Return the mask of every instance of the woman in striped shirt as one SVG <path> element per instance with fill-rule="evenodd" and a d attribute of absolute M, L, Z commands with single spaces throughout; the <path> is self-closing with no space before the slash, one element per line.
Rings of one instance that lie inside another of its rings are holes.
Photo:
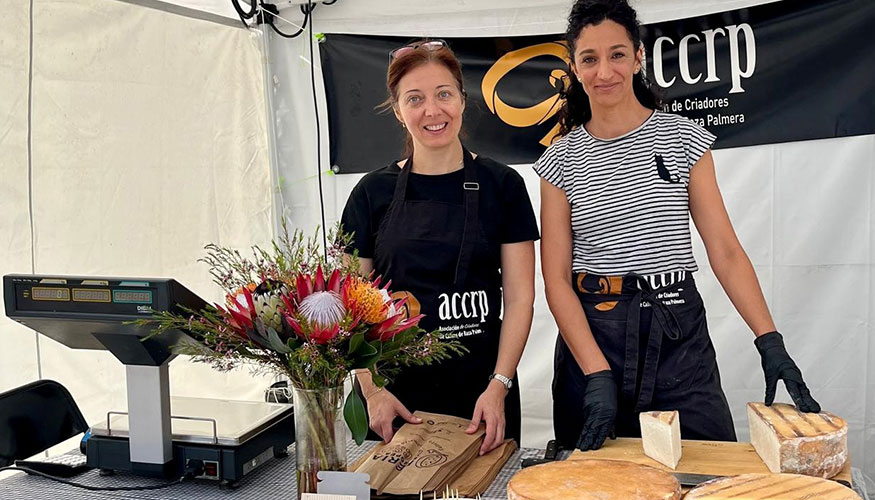
<path fill-rule="evenodd" d="M 692 275 L 697 268 L 692 252 L 688 219 L 690 214 L 706 247 L 712 269 L 737 310 L 754 333 L 766 380 L 766 404 L 772 403 L 779 378 L 801 411 L 820 411 L 774 325 L 754 271 L 733 230 L 718 188 L 709 148 L 716 137 L 686 118 L 659 111 L 660 101 L 643 74 L 643 50 L 636 13 L 625 0 L 577 0 L 572 9 L 566 34 L 573 75 L 560 118 L 560 137 L 534 165 L 541 178 L 542 263 L 548 303 L 560 329 L 555 355 L 553 389 L 555 434 L 560 443 L 585 450 L 600 448 L 608 435 L 639 436 L 638 412 L 652 410 L 679 410 L 684 439 L 736 440 L 732 418 L 720 382 L 715 352 L 708 333 L 704 308 Z"/>

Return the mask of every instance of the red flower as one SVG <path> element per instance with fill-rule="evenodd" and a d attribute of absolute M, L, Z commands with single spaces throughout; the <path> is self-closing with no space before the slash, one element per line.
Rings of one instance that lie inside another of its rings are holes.
<path fill-rule="evenodd" d="M 229 301 L 228 308 L 226 309 L 216 304 L 216 309 L 226 318 L 228 323 L 235 332 L 245 338 L 249 339 L 249 333 L 253 330 L 256 317 L 256 313 L 252 293 L 248 288 L 244 287 L 232 301 Z M 241 294 L 245 299 L 245 305 L 240 302 L 239 297 Z"/>
<path fill-rule="evenodd" d="M 310 335 L 310 339 L 317 344 L 323 345 L 327 343 L 338 335 L 340 328 L 340 324 L 336 324 L 332 327 L 327 329 L 317 326 L 313 330 Z"/>
<path fill-rule="evenodd" d="M 291 292 L 296 304 L 300 304 L 303 299 L 315 292 L 326 291 L 331 291 L 340 294 L 341 290 L 341 280 L 339 270 L 334 270 L 326 284 L 321 266 L 318 266 L 315 279 L 308 274 L 298 274 L 296 278 L 296 286 Z"/>
<path fill-rule="evenodd" d="M 330 292 L 335 294 L 339 297 L 341 293 L 341 279 L 339 270 L 334 270 L 326 283 L 322 268 L 319 266 L 314 277 L 308 274 L 297 274 L 295 287 L 289 292 L 281 296 L 284 306 L 282 314 L 289 327 L 300 337 L 318 344 L 325 344 L 337 336 L 340 330 L 339 321 L 329 325 L 322 325 L 315 321 L 308 321 L 309 330 L 302 325 L 298 318 L 298 312 L 302 303 L 313 294 L 321 292 Z"/>
<path fill-rule="evenodd" d="M 394 301 L 390 301 L 391 310 L 396 312 L 384 321 L 372 328 L 367 335 L 368 340 L 378 339 L 382 342 L 390 340 L 397 334 L 417 325 L 424 315 L 420 314 L 404 320 L 405 313 L 403 307 L 408 298 L 405 298 Z"/>

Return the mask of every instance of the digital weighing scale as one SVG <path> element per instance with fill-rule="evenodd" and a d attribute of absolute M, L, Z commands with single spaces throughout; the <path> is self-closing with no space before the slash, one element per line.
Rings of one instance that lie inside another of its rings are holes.
<path fill-rule="evenodd" d="M 171 397 L 169 391 L 168 363 L 175 357 L 172 347 L 183 342 L 197 342 L 186 332 L 175 330 L 144 340 L 154 329 L 150 326 L 140 326 L 130 323 L 161 311 L 182 312 L 180 306 L 200 311 L 207 303 L 173 279 L 107 278 L 31 275 L 6 275 L 3 279 L 6 313 L 8 317 L 73 349 L 107 349 L 125 365 L 128 400 L 128 411 L 109 411 L 103 421 L 92 425 L 86 447 L 87 465 L 104 470 L 126 471 L 146 476 L 172 478 L 182 476 L 188 462 L 196 459 L 204 462 L 203 477 L 232 484 L 272 457 L 285 456 L 287 447 L 294 442 L 293 408 L 288 404 Z"/>

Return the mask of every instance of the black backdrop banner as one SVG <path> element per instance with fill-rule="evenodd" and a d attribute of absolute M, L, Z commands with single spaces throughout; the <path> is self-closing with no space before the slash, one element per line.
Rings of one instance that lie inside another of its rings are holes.
<path fill-rule="evenodd" d="M 643 26 L 647 76 L 661 88 L 666 111 L 685 115 L 719 136 L 714 148 L 723 148 L 849 136 L 875 133 L 875 1 L 871 0 L 787 0 L 705 16 Z M 468 99 L 463 123 L 463 142 L 473 151 L 509 164 L 527 164 L 536 161 L 558 129 L 559 89 L 569 73 L 567 51 L 560 35 L 446 39 L 462 63 Z M 404 133 L 391 111 L 383 114 L 377 108 L 387 98 L 385 82 L 389 51 L 412 41 L 408 38 L 336 34 L 327 34 L 320 48 L 328 106 L 331 162 L 343 173 L 366 172 L 385 165 L 402 154 Z"/>

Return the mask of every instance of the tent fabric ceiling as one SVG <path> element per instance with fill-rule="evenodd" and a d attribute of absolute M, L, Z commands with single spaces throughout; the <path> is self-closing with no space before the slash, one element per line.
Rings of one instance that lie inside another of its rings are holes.
<path fill-rule="evenodd" d="M 396 31 L 399 27 L 394 18 L 422 17 L 430 22 L 442 22 L 430 17 L 436 14 L 487 13 L 501 11 L 517 18 L 519 23 L 532 23 L 532 32 L 543 33 L 545 28 L 538 18 L 538 13 L 548 12 L 555 13 L 557 9 L 567 9 L 571 0 L 461 0 L 450 3 L 427 0 L 405 0 L 386 8 L 387 3 L 367 0 L 337 0 L 342 3 L 349 3 L 341 9 L 321 9 L 316 16 L 317 22 L 321 17 L 340 22 L 347 19 L 361 26 L 363 22 L 373 21 L 374 28 L 393 25 Z M 702 0 L 695 8 L 695 12 L 690 12 L 691 6 L 689 0 L 664 0 L 657 2 L 645 0 L 632 0 L 644 22 L 654 22 L 692 15 L 699 15 L 770 2 L 761 0 Z M 222 17 L 226 20 L 238 21 L 238 16 L 232 5 L 232 0 L 118 0 L 168 10 L 175 7 Z M 276 4 L 282 12 L 302 0 L 267 0 L 267 3 Z M 550 28 L 561 29 L 564 20 L 560 19 Z M 457 22 L 465 22 L 460 16 Z M 358 30 L 363 33 L 371 30 Z"/>

